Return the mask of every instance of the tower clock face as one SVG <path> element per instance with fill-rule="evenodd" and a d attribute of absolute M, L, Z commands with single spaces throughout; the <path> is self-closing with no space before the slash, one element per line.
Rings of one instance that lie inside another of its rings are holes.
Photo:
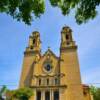
<path fill-rule="evenodd" d="M 45 65 L 44 63 L 44 68 L 45 72 L 51 72 L 52 66 L 50 63 L 46 63 Z"/>

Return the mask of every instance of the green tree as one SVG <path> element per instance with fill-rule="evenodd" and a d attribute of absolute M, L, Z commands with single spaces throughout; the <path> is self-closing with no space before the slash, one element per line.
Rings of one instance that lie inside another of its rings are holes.
<path fill-rule="evenodd" d="M 45 11 L 45 4 L 46 0 L 0 0 L 0 11 L 1 13 L 5 13 L 12 16 L 13 18 L 18 20 L 18 21 L 22 20 L 24 22 L 29 25 L 30 23 L 31 25 L 31 21 L 35 19 L 33 18 L 37 18 L 41 16 Z M 63 15 L 68 15 L 73 8 L 75 11 L 75 18 L 77 23 L 79 24 L 86 23 L 88 20 L 93 19 L 96 17 L 97 13 L 96 7 L 100 5 L 100 0 L 49 0 L 52 7 L 57 7 L 61 9 Z"/>
<path fill-rule="evenodd" d="M 6 86 L 3 86 L 0 90 L 0 100 L 4 100 L 3 96 L 4 96 L 7 90 Z"/>
<path fill-rule="evenodd" d="M 29 100 L 29 99 L 33 94 L 33 93 L 32 89 L 28 88 L 21 88 L 19 89 L 10 91 L 9 90 L 7 94 L 8 94 L 7 100 Z"/>
<path fill-rule="evenodd" d="M 100 88 L 97 88 L 93 86 L 91 86 L 91 92 L 93 96 L 94 100 L 100 100 Z"/>

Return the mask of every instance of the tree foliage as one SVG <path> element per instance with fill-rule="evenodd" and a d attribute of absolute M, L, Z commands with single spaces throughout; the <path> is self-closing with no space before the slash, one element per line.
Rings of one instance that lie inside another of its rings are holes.
<path fill-rule="evenodd" d="M 4 97 L 4 95 L 7 90 L 6 86 L 2 86 L 4 87 L 0 88 L 0 100 L 4 100 L 3 95 Z"/>
<path fill-rule="evenodd" d="M 18 20 L 19 22 L 21 20 L 27 24 L 31 24 L 30 23 L 32 20 L 32 14 L 36 17 L 40 17 L 40 15 L 44 13 L 45 5 L 44 4 L 44 0 L 0 0 L 0 12 L 4 12 L 12 16 L 13 18 Z"/>
<path fill-rule="evenodd" d="M 37 18 L 41 16 L 45 11 L 45 4 L 46 0 L 0 0 L 0 12 L 3 13 L 3 12 L 7 14 L 12 16 L 13 18 L 18 20 L 18 21 L 22 20 L 24 22 L 29 25 L 30 23 L 31 25 L 31 21 L 35 19 L 33 18 Z M 68 15 L 73 8 L 75 11 L 75 18 L 77 23 L 79 24 L 86 23 L 88 20 L 93 19 L 96 17 L 97 13 L 96 7 L 100 5 L 100 0 L 49 0 L 52 7 L 56 7 L 60 8 L 60 11 L 61 9 L 63 15 Z"/>
<path fill-rule="evenodd" d="M 91 86 L 91 92 L 93 96 L 93 99 L 96 100 L 100 100 L 100 88 L 97 88 L 93 86 Z"/>
<path fill-rule="evenodd" d="M 29 100 L 29 99 L 33 94 L 33 93 L 32 89 L 28 88 L 21 88 L 19 89 L 10 91 L 10 89 L 7 93 L 8 97 L 7 95 L 7 100 L 16 100 L 14 99 L 19 100 Z"/>

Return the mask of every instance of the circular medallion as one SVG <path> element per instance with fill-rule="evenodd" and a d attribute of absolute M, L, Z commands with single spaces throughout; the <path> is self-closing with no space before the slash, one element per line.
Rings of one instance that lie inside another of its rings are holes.
<path fill-rule="evenodd" d="M 51 72 L 52 66 L 50 63 L 45 63 L 44 66 L 44 71 L 48 73 L 49 72 Z"/>

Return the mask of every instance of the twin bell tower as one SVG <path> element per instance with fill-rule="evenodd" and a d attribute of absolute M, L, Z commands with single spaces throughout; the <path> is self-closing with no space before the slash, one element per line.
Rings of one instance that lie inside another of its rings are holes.
<path fill-rule="evenodd" d="M 25 87 L 29 87 L 33 89 L 34 95 L 30 100 L 89 100 L 91 99 L 86 99 L 90 97 L 84 96 L 84 93 L 83 93 L 85 89 L 84 89 L 82 84 L 81 83 L 80 71 L 79 66 L 77 51 L 77 46 L 74 41 L 72 35 L 72 31 L 69 26 L 64 26 L 61 31 L 61 42 L 59 50 L 60 52 L 60 56 L 58 57 L 54 54 L 50 48 L 43 54 L 41 52 L 41 43 L 40 36 L 39 32 L 36 31 L 32 33 L 33 34 L 29 37 L 29 41 L 28 46 L 25 51 L 24 54 L 23 64 L 19 87 L 21 88 Z"/>

